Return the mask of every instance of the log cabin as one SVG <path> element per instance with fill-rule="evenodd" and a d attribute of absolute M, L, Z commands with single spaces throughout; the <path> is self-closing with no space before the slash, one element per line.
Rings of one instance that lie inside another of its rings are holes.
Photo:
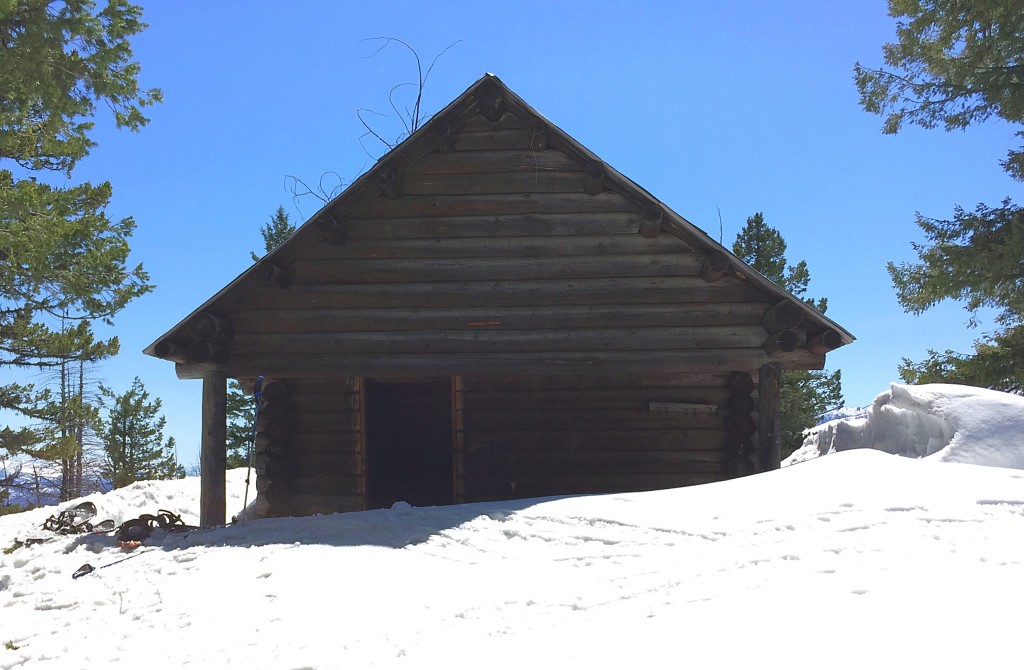
<path fill-rule="evenodd" d="M 264 380 L 254 443 L 258 516 L 289 516 L 380 508 L 402 500 L 418 506 L 555 495 L 647 490 L 713 482 L 780 467 L 779 416 L 781 370 L 822 369 L 827 352 L 853 342 L 852 334 L 767 279 L 542 116 L 497 78 L 486 74 L 302 225 L 294 234 L 146 348 L 144 353 L 173 362 L 180 379 L 202 379 L 201 524 L 216 525 L 225 521 L 226 382 L 233 377 L 251 391 L 257 379 Z"/>

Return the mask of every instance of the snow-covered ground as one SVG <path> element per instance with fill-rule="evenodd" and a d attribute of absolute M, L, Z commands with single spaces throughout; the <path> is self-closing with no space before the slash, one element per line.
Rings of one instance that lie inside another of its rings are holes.
<path fill-rule="evenodd" d="M 489 668 L 559 667 L 1021 668 L 1019 611 L 1024 601 L 1024 470 L 899 457 L 863 448 L 812 460 L 781 470 L 718 484 L 655 492 L 376 511 L 296 519 L 261 520 L 180 535 L 157 532 L 146 546 L 124 554 L 108 536 L 62 537 L 0 555 L 0 668 L 97 668 L 120 662 L 152 668 L 323 668 L 485 666 Z M 980 394 L 972 401 L 948 392 L 936 406 L 958 405 L 959 418 L 978 417 L 974 424 L 950 423 L 964 448 L 1020 450 L 1021 413 Z M 195 523 L 199 482 L 192 480 L 141 484 L 88 499 L 117 522 L 165 507 Z M 38 528 L 54 507 L 0 518 L 0 547 L 11 547 L 16 539 L 49 535 Z M 244 471 L 230 472 L 230 510 L 240 509 Z M 85 562 L 98 569 L 78 579 L 70 575 Z"/>

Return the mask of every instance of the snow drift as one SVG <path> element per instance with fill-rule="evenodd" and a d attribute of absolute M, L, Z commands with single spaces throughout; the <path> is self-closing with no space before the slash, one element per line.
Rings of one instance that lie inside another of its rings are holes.
<path fill-rule="evenodd" d="M 812 430 L 801 447 L 783 465 L 790 465 L 835 452 L 868 448 L 910 458 L 930 458 L 941 461 L 1024 469 L 1024 397 L 975 387 L 945 384 L 903 385 L 893 383 L 890 390 L 877 396 L 864 418 L 840 419 L 823 424 Z"/>

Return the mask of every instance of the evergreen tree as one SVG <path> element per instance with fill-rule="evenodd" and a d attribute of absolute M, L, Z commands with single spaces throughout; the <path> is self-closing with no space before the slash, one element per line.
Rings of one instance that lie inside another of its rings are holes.
<path fill-rule="evenodd" d="M 102 424 L 101 437 L 106 458 L 103 474 L 113 488 L 120 488 L 136 481 L 162 479 L 176 479 L 185 477 L 184 468 L 176 461 L 174 437 L 164 442 L 163 433 L 166 422 L 164 415 L 157 416 L 163 403 L 158 399 L 152 401 L 140 380 L 137 376 L 133 381 L 131 389 L 119 395 L 110 389 L 101 385 L 101 390 L 107 415 Z"/>
<path fill-rule="evenodd" d="M 906 122 L 926 128 L 962 129 L 994 116 L 1016 126 L 1024 125 L 1024 14 L 1018 2 L 962 2 L 958 0 L 889 0 L 890 14 L 897 19 L 897 43 L 883 45 L 884 61 L 893 71 L 855 66 L 855 76 L 864 110 L 885 116 L 883 133 L 897 133 Z M 915 383 L 946 381 L 989 387 L 1020 393 L 1024 388 L 1024 289 L 1020 284 L 1024 259 L 1024 210 L 1007 199 L 998 207 L 979 206 L 971 213 L 957 206 L 952 220 L 931 219 L 918 214 L 917 222 L 927 238 L 927 244 L 913 244 L 920 262 L 887 265 L 900 302 L 906 311 L 917 314 L 946 299 L 964 300 L 972 314 L 967 324 L 976 326 L 976 309 L 989 306 L 999 310 L 996 331 L 976 341 L 973 354 L 930 351 L 927 359 L 917 364 L 905 359 L 900 371 L 905 380 Z M 1010 176 L 1024 181 L 1024 149 L 1011 149 L 1001 164 Z"/>
<path fill-rule="evenodd" d="M 268 222 L 264 224 L 260 231 L 262 237 L 264 241 L 265 252 L 268 253 L 286 240 L 296 231 L 296 227 L 290 223 L 289 218 L 283 207 L 279 206 L 275 213 Z M 250 254 L 254 262 L 261 258 L 255 252 L 251 252 Z"/>
<path fill-rule="evenodd" d="M 786 457 L 802 444 L 804 431 L 814 426 L 825 412 L 842 406 L 841 372 L 786 370 L 782 372 L 781 395 L 781 426 L 780 435 L 782 458 Z M 788 246 L 779 232 L 765 223 L 762 212 L 748 218 L 745 226 L 738 235 L 733 247 L 735 254 L 760 273 L 822 313 L 827 309 L 827 299 L 817 300 L 802 298 L 811 279 L 805 260 L 789 266 L 785 254 Z"/>
<path fill-rule="evenodd" d="M 117 353 L 116 337 L 97 344 L 92 338 L 91 321 L 107 322 L 132 299 L 152 289 L 141 266 L 127 267 L 128 241 L 135 225 L 131 218 L 112 222 L 104 212 L 112 193 L 109 183 L 51 186 L 32 173 L 57 174 L 63 182 L 95 144 L 88 136 L 97 104 L 112 111 L 116 126 L 136 131 L 147 123 L 141 109 L 160 100 L 159 90 L 141 91 L 138 84 L 139 65 L 133 61 L 129 39 L 144 28 L 140 9 L 121 0 L 112 0 L 100 10 L 90 1 L 12 0 L 0 3 L 0 275 L 0 366 L 59 368 L 70 362 L 92 360 Z M 10 383 L 0 386 L 0 406 L 38 419 L 51 397 L 29 385 Z M 32 432 L 0 433 L 0 448 L 9 451 L 24 447 Z"/>

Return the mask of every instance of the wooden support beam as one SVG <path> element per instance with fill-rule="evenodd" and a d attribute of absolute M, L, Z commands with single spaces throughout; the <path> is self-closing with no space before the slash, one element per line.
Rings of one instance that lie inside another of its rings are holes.
<path fill-rule="evenodd" d="M 650 238 L 656 237 L 661 230 L 664 214 L 663 208 L 656 205 L 651 205 L 643 210 L 639 228 L 639 232 L 643 237 Z"/>
<path fill-rule="evenodd" d="M 492 81 L 488 81 L 483 83 L 476 91 L 476 98 L 480 112 L 488 121 L 495 122 L 500 121 L 506 110 L 506 102 L 498 84 Z"/>
<path fill-rule="evenodd" d="M 800 323 L 803 317 L 803 310 L 801 306 L 792 300 L 787 299 L 779 302 L 764 312 L 761 322 L 763 328 L 770 333 L 777 333 L 778 331 L 795 329 Z"/>
<path fill-rule="evenodd" d="M 705 259 L 699 273 L 700 277 L 707 282 L 714 282 L 720 279 L 730 269 L 731 263 L 727 254 L 715 251 L 709 254 Z"/>
<path fill-rule="evenodd" d="M 220 372 L 208 372 L 203 379 L 202 412 L 202 429 L 200 463 L 201 469 L 200 524 L 204 527 L 223 525 L 226 519 L 226 386 L 226 376 Z"/>
<path fill-rule="evenodd" d="M 605 184 L 606 170 L 604 164 L 599 161 L 592 161 L 587 163 L 584 169 L 584 190 L 587 194 L 592 196 L 602 194 L 605 190 Z"/>
<path fill-rule="evenodd" d="M 402 186 L 397 171 L 387 165 L 377 170 L 374 175 L 374 180 L 380 189 L 382 194 L 387 198 L 393 200 L 401 198 L 403 194 Z"/>
<path fill-rule="evenodd" d="M 758 439 L 761 470 L 773 470 L 781 467 L 781 369 L 777 363 L 769 363 L 759 368 L 758 393 L 758 415 L 759 419 L 758 434 Z"/>
<path fill-rule="evenodd" d="M 807 349 L 814 354 L 824 354 L 841 346 L 842 342 L 841 335 L 835 329 L 829 329 L 809 339 L 807 343 Z"/>

